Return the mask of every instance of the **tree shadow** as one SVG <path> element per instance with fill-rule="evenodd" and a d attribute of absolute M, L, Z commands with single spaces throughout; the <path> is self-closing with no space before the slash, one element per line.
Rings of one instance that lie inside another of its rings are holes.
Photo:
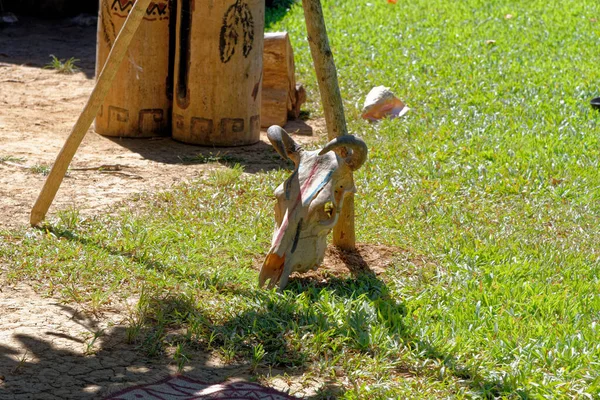
<path fill-rule="evenodd" d="M 511 383 L 498 379 L 489 379 L 482 376 L 479 371 L 470 369 L 458 362 L 456 356 L 437 347 L 425 338 L 420 337 L 402 322 L 407 313 L 406 306 L 393 297 L 388 287 L 369 266 L 358 251 L 338 250 L 339 257 L 350 273 L 350 277 L 339 277 L 335 276 L 324 279 L 318 275 L 308 277 L 295 275 L 291 278 L 287 290 L 297 294 L 304 293 L 310 293 L 312 301 L 316 301 L 322 289 L 339 296 L 352 300 L 365 296 L 370 299 L 375 306 L 377 314 L 382 318 L 385 326 L 413 349 L 419 349 L 425 358 L 442 361 L 447 370 L 455 377 L 463 381 L 471 391 L 484 398 L 492 399 L 508 395 L 515 395 L 521 398 L 529 398 L 528 392 Z M 341 389 L 334 385 L 329 388 L 332 393 L 339 394 Z"/>
<path fill-rule="evenodd" d="M 124 326 L 117 326 L 101 332 L 91 325 L 86 327 L 88 337 L 85 342 L 61 332 L 54 332 L 50 329 L 40 334 L 34 333 L 17 333 L 11 339 L 11 345 L 0 344 L 0 398 L 65 399 L 99 399 L 124 389 L 142 384 L 153 383 L 179 373 L 176 358 L 166 353 L 167 343 L 161 342 L 152 356 L 148 356 L 148 347 L 155 332 L 150 331 L 132 339 L 131 329 Z M 247 364 L 233 362 L 226 365 L 215 360 L 211 353 L 187 344 L 180 338 L 174 338 L 186 346 L 185 355 L 187 362 L 182 372 L 186 377 L 207 383 L 218 383 L 232 379 L 254 380 L 254 374 Z M 90 347 L 91 338 L 98 334 L 98 340 Z M 63 307 L 66 314 L 74 310 L 69 307 Z M 89 352 L 81 351 L 90 346 Z M 60 345 L 55 344 L 60 336 Z M 171 347 L 177 343 L 168 343 Z M 77 318 L 74 311 L 73 319 Z"/>
<path fill-rule="evenodd" d="M 96 26 L 79 26 L 68 20 L 45 20 L 29 17 L 20 17 L 18 24 L 4 26 L 0 35 L 0 64 L 9 64 L 24 65 L 41 68 L 49 64 L 51 60 L 50 55 L 55 55 L 58 59 L 65 60 L 73 57 L 78 60 L 75 64 L 89 78 L 93 78 L 95 74 L 96 36 Z"/>
<path fill-rule="evenodd" d="M 258 373 L 266 374 L 269 370 L 295 377 L 303 376 L 315 359 L 315 354 L 299 345 L 287 332 L 300 330 L 302 335 L 294 336 L 315 335 L 337 328 L 338 322 L 316 311 L 312 305 L 318 303 L 323 295 L 334 296 L 347 300 L 349 304 L 368 300 L 368 305 L 375 308 L 374 313 L 389 333 L 413 350 L 418 350 L 421 358 L 434 360 L 443 364 L 447 372 L 467 387 L 470 392 L 484 398 L 494 398 L 511 395 L 527 398 L 529 393 L 506 380 L 485 378 L 481 373 L 460 363 L 455 355 L 433 344 L 426 338 L 419 336 L 406 322 L 407 309 L 405 304 L 395 297 L 386 284 L 369 266 L 359 252 L 339 251 L 339 257 L 350 273 L 343 275 L 293 275 L 283 294 L 254 289 L 240 289 L 214 282 L 210 276 L 202 274 L 193 277 L 194 281 L 203 282 L 200 287 L 212 287 L 222 294 L 232 294 L 252 300 L 256 306 L 238 313 L 233 312 L 230 317 L 220 318 L 205 314 L 211 310 L 189 294 L 172 292 L 165 295 L 155 293 L 140 297 L 138 316 L 108 335 L 98 354 L 108 356 L 116 348 L 118 352 L 139 349 L 153 357 L 162 357 L 165 343 L 185 346 L 191 356 L 186 373 L 212 373 L 216 382 L 232 371 L 222 365 L 215 367 L 211 352 L 218 352 L 229 364 L 236 374 L 247 379 L 255 379 Z M 360 308 L 347 315 L 349 329 L 335 333 L 344 336 L 354 352 L 371 354 L 372 350 L 369 343 L 370 327 Z M 101 248 L 115 255 L 130 257 L 133 261 L 164 273 L 170 274 L 168 266 L 80 238 L 69 230 L 53 229 L 53 233 L 60 237 Z M 327 382 L 311 399 L 335 398 L 343 395 L 344 389 L 333 382 Z M 20 368 L 14 353 L 9 348 L 0 349 L 0 367 L 11 370 Z M 32 355 L 48 350 L 48 345 L 24 336 L 19 339 Z M 166 375 L 173 372 L 174 358 L 170 357 L 166 368 L 164 358 L 157 372 Z M 148 373 L 136 371 L 127 382 L 149 377 Z M 411 365 L 399 367 L 399 372 L 413 374 Z M 256 363 L 256 351 L 260 347 L 266 354 Z M 74 320 L 83 320 L 85 316 L 72 312 Z M 89 322 L 83 322 L 92 331 L 98 327 Z M 58 352 L 59 357 L 74 357 Z M 139 354 L 135 360 L 147 360 Z M 91 368 L 91 362 L 79 360 Z M 214 382 L 201 375 L 200 380 Z M 107 390 L 114 391 L 114 386 L 107 386 Z M 124 342 L 123 335 L 130 338 Z"/>
<path fill-rule="evenodd" d="M 97 14 L 98 8 L 98 0 L 64 0 L 60 1 L 54 0 L 1 0 L 5 11 L 12 12 L 21 15 L 36 16 L 44 18 L 61 18 L 73 16 L 83 13 L 92 14 Z"/>
<path fill-rule="evenodd" d="M 134 153 L 140 154 L 143 158 L 165 164 L 186 164 L 190 165 L 197 164 L 217 163 L 230 167 L 236 164 L 243 166 L 245 172 L 258 173 L 281 169 L 290 169 L 290 164 L 280 158 L 271 145 L 262 140 L 252 145 L 232 147 L 204 147 L 182 143 L 167 137 L 163 138 L 141 139 L 119 138 L 110 138 L 110 140 Z"/>
<path fill-rule="evenodd" d="M 298 1 L 296 0 L 266 0 L 265 19 L 265 30 L 269 30 L 272 26 L 284 18 L 287 13 L 292 5 Z"/>
<path fill-rule="evenodd" d="M 65 0 L 61 2 L 53 1 L 25 0 L 3 0 L 3 4 L 5 11 L 16 13 L 20 15 L 34 16 L 46 18 L 63 18 L 77 15 L 81 13 L 94 14 L 98 13 L 98 0 Z M 296 0 L 266 0 L 265 3 L 266 10 L 265 15 L 265 26 L 267 27 L 283 18 L 289 9 Z M 58 3 L 62 7 L 57 7 Z"/>
<path fill-rule="evenodd" d="M 0 24 L 0 63 L 23 65 L 42 68 L 51 62 L 50 54 L 55 55 L 58 59 L 65 60 L 73 57 L 78 60 L 76 64 L 88 78 L 94 78 L 96 65 L 96 50 L 97 30 L 96 26 L 82 26 L 64 18 L 82 13 L 97 14 L 98 6 L 98 1 L 93 0 L 79 1 L 73 0 L 65 1 L 65 6 L 60 9 L 52 6 L 52 2 L 40 3 L 35 0 L 3 0 L 4 10 L 18 14 L 19 22 L 15 24 Z M 294 0 L 268 0 L 265 15 L 265 30 L 285 16 Z M 64 19 L 41 19 L 61 17 Z"/>

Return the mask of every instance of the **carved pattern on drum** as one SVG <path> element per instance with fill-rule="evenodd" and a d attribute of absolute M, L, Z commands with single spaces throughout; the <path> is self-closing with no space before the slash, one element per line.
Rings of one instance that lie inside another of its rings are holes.
<path fill-rule="evenodd" d="M 221 121 L 221 134 L 225 136 L 238 133 L 243 132 L 244 128 L 244 119 L 238 118 L 222 118 Z"/>
<path fill-rule="evenodd" d="M 126 109 L 114 106 L 109 106 L 108 109 L 108 114 L 109 124 L 112 122 L 120 122 L 125 123 L 129 121 L 129 111 Z"/>
<path fill-rule="evenodd" d="M 239 0 L 228 8 L 223 18 L 223 23 L 220 34 L 220 39 L 219 46 L 221 63 L 227 63 L 235 53 L 238 42 L 238 38 L 242 35 L 242 51 L 244 58 L 247 58 L 252 49 L 254 40 L 254 21 L 249 5 Z"/>
<path fill-rule="evenodd" d="M 138 123 L 140 132 L 152 132 L 160 130 L 164 120 L 164 113 L 163 109 L 143 109 L 139 111 L 139 119 Z"/>
<path fill-rule="evenodd" d="M 146 11 L 146 15 L 144 19 L 149 21 L 164 20 L 169 20 L 169 6 L 168 1 L 152 1 L 149 5 Z M 126 18 L 133 6 L 134 2 L 133 0 L 114 0 L 111 6 L 111 10 L 114 15 L 121 18 Z"/>
<path fill-rule="evenodd" d="M 250 131 L 251 133 L 260 132 L 260 115 L 255 115 L 250 118 Z"/>
<path fill-rule="evenodd" d="M 173 114 L 173 116 L 175 123 L 175 128 L 178 130 L 183 130 L 184 128 L 184 116 L 179 114 Z"/>
<path fill-rule="evenodd" d="M 196 117 L 191 118 L 191 125 L 190 132 L 192 136 L 199 138 L 205 138 L 209 137 L 213 130 L 213 120 L 204 118 Z"/>

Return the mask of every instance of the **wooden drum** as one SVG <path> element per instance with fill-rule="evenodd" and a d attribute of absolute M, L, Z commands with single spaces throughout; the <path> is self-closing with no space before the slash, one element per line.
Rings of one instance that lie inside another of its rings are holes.
<path fill-rule="evenodd" d="M 174 93 L 172 131 L 173 138 L 186 143 L 217 146 L 231 146 L 252 144 L 260 139 L 260 122 L 264 17 L 265 0 L 179 0 L 177 5 L 176 48 L 174 71 Z"/>
<path fill-rule="evenodd" d="M 156 0 L 151 3 L 126 55 L 103 105 L 96 117 L 95 128 L 97 133 L 107 136 L 132 137 L 150 137 L 170 134 L 170 122 L 172 83 L 169 72 L 170 68 L 170 52 L 174 53 L 174 48 L 170 44 L 170 30 L 174 29 L 175 20 L 171 17 L 172 5 L 176 0 Z M 96 65 L 96 77 L 100 73 L 117 36 L 133 5 L 134 0 L 100 0 Z"/>

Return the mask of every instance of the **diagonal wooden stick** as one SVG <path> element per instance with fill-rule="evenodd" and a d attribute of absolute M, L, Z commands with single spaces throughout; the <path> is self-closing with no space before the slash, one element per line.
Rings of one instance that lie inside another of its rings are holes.
<path fill-rule="evenodd" d="M 88 129 L 91 125 L 111 86 L 132 39 L 144 16 L 149 5 L 152 0 L 136 0 L 128 17 L 115 41 L 107 60 L 87 103 L 79 117 L 57 158 L 31 211 L 30 222 L 32 226 L 39 225 L 44 219 L 49 208 L 53 201 L 68 168 Z"/>
<path fill-rule="evenodd" d="M 339 88 L 336 69 L 328 38 L 320 0 L 302 0 L 307 30 L 308 38 L 316 74 L 326 121 L 329 140 L 348 134 L 341 95 Z M 355 249 L 354 204 L 354 194 L 348 194 L 344 200 L 344 204 L 338 222 L 334 228 L 333 237 L 333 244 L 340 248 L 350 250 Z"/>

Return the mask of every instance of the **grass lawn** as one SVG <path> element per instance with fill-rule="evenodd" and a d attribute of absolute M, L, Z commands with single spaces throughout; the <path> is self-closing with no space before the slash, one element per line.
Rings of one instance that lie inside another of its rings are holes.
<path fill-rule="evenodd" d="M 384 275 L 330 280 L 324 283 L 295 279 L 283 294 L 258 290 L 256 266 L 268 250 L 273 223 L 273 190 L 290 171 L 284 170 L 247 174 L 236 164 L 169 192 L 141 196 L 114 217 L 81 218 L 75 210 L 67 212 L 44 229 L 0 232 L 0 256 L 9 268 L 1 272 L 8 281 L 28 280 L 40 283 L 40 288 L 99 310 L 112 299 L 139 292 L 141 301 L 128 329 L 134 342 L 150 355 L 176 345 L 179 363 L 195 362 L 182 356 L 189 347 L 214 351 L 232 362 L 246 362 L 256 368 L 258 379 L 270 365 L 327 382 L 320 395 L 351 399 L 408 398 L 598 398 L 600 387 L 600 114 L 589 107 L 589 99 L 600 95 L 600 2 L 588 0 L 538 1 L 400 0 L 394 5 L 382 0 L 323 1 L 350 129 L 365 139 L 370 149 L 370 160 L 357 174 L 357 235 L 360 242 L 396 246 L 404 250 Z M 297 59 L 298 80 L 308 87 L 311 116 L 322 115 L 300 6 L 296 5 L 269 25 L 271 30 L 289 30 Z M 412 108 L 406 118 L 369 125 L 359 118 L 361 103 L 372 86 L 387 85 Z"/>

